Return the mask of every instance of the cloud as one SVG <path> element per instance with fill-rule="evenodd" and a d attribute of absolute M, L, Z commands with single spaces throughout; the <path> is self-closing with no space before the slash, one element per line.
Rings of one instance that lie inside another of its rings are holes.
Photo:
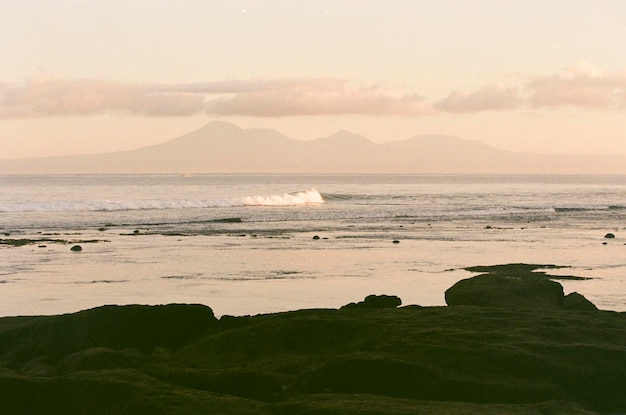
<path fill-rule="evenodd" d="M 563 106 L 609 108 L 623 108 L 626 103 L 626 74 L 607 74 L 601 68 L 582 62 L 567 68 L 560 74 L 532 79 L 526 86 L 530 94 L 529 102 L 532 107 L 558 107 Z"/>
<path fill-rule="evenodd" d="M 354 85 L 342 80 L 327 79 L 292 83 L 278 88 L 259 89 L 236 94 L 228 97 L 220 97 L 210 101 L 207 106 L 207 112 L 220 115 L 241 115 L 267 117 L 305 115 L 328 115 L 351 114 L 384 115 L 392 114 L 407 115 L 421 115 L 433 112 L 432 106 L 423 98 L 417 95 L 403 94 L 388 90 L 376 85 Z"/>
<path fill-rule="evenodd" d="M 77 80 L 71 81 L 45 78 L 32 78 L 22 85 L 0 85 L 0 118 L 29 118 L 68 115 L 90 115 L 116 111 L 148 116 L 172 116 L 191 115 L 202 110 L 204 103 L 203 97 L 194 94 L 171 92 L 140 85 L 134 85 L 111 81 L 91 80 Z"/>
<path fill-rule="evenodd" d="M 469 93 L 454 91 L 447 97 L 435 103 L 435 107 L 441 111 L 457 113 L 470 112 L 474 112 L 490 110 L 510 110 L 515 109 L 521 106 L 523 102 L 517 87 L 507 87 L 501 84 L 490 84 L 476 91 Z"/>
<path fill-rule="evenodd" d="M 0 84 L 0 119 L 82 115 L 91 115 L 112 112 L 119 112 L 144 116 L 187 116 L 206 113 L 217 115 L 240 115 L 268 117 L 303 115 L 350 114 L 401 114 L 418 115 L 431 111 L 430 105 L 417 95 L 405 95 L 374 85 L 355 85 L 339 79 L 282 80 L 265 81 L 255 80 L 244 81 L 238 80 L 206 83 L 172 84 L 135 84 L 97 80 L 62 80 L 45 77 L 29 78 L 23 85 Z"/>
<path fill-rule="evenodd" d="M 278 117 L 310 115 L 396 115 L 417 116 L 439 113 L 470 113 L 484 111 L 510 111 L 522 108 L 536 109 L 569 106 L 587 108 L 626 109 L 626 74 L 609 74 L 601 68 L 583 62 L 569 67 L 558 74 L 521 80 L 518 86 L 509 86 L 498 83 L 490 83 L 472 92 L 454 91 L 443 99 L 433 102 L 416 94 L 390 89 L 378 84 L 351 83 L 346 80 L 333 78 L 317 79 L 237 80 L 199 83 L 155 84 L 127 83 L 103 80 L 63 80 L 45 76 L 31 77 L 21 84 L 0 83 L 0 119 L 8 119 L 92 115 L 107 113 L 119 113 L 151 117 L 190 116 L 204 114 L 226 116 Z"/>
<path fill-rule="evenodd" d="M 445 98 L 433 104 L 436 109 L 443 112 L 464 113 L 492 110 L 513 110 L 524 107 L 533 109 L 567 107 L 610 109 L 621 109 L 626 108 L 626 74 L 609 74 L 603 69 L 585 62 L 581 62 L 566 68 L 558 74 L 540 77 L 530 78 L 518 86 L 507 87 L 501 84 L 489 84 L 474 92 L 463 92 L 455 91 Z"/>

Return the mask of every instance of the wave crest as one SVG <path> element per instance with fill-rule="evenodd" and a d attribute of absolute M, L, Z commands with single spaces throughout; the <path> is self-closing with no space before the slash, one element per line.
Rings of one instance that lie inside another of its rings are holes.
<path fill-rule="evenodd" d="M 294 206 L 312 204 L 320 204 L 325 202 L 321 194 L 314 189 L 311 190 L 293 193 L 287 193 L 282 195 L 262 196 L 254 196 L 242 198 L 242 205 L 247 206 Z"/>
<path fill-rule="evenodd" d="M 105 200 L 81 201 L 26 202 L 8 203 L 0 203 L 0 212 L 38 212 L 71 211 L 111 211 L 134 210 L 163 209 L 208 208 L 258 206 L 299 206 L 325 203 L 322 195 L 315 189 L 304 191 L 279 195 L 251 196 L 237 198 L 207 199 L 148 200 L 113 201 Z"/>

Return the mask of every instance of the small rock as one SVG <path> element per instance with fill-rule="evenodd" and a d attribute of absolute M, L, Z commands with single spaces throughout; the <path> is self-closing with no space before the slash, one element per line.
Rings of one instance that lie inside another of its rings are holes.
<path fill-rule="evenodd" d="M 400 242 L 399 240 L 393 240 L 392 243 L 397 244 L 401 243 Z"/>
<path fill-rule="evenodd" d="M 607 233 L 604 237 L 604 238 L 611 239 L 615 238 L 615 235 L 612 233 Z"/>
<path fill-rule="evenodd" d="M 133 233 L 134 234 L 136 235 L 139 234 L 140 231 L 138 230 L 134 230 Z"/>
<path fill-rule="evenodd" d="M 48 246 L 46 245 L 38 245 L 39 248 L 45 248 Z"/>
<path fill-rule="evenodd" d="M 402 301 L 399 297 L 391 295 L 369 295 L 362 302 L 356 303 L 352 303 L 342 306 L 341 309 L 374 309 L 395 308 L 399 307 L 402 303 Z"/>
<path fill-rule="evenodd" d="M 71 247 L 71 251 L 79 252 L 82 251 L 82 247 L 79 245 L 75 245 Z"/>
<path fill-rule="evenodd" d="M 107 228 L 102 227 L 98 228 L 98 232 L 99 230 L 101 232 L 107 230 L 105 229 Z"/>
<path fill-rule="evenodd" d="M 321 238 L 317 235 L 316 235 L 311 239 L 315 240 L 319 240 Z"/>

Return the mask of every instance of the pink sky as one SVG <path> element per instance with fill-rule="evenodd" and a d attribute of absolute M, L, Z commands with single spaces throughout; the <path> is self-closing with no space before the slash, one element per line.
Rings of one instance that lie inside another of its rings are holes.
<path fill-rule="evenodd" d="M 0 4 L 0 55 L 7 57 L 0 65 L 0 158 L 12 158 L 125 150 L 166 141 L 217 119 L 248 127 L 274 128 L 297 140 L 327 136 L 340 129 L 350 130 L 380 142 L 403 139 L 422 134 L 447 134 L 475 140 L 503 149 L 543 153 L 626 153 L 626 53 L 625 1 L 574 2 L 563 0 L 529 1 L 390 1 L 386 2 L 334 1 L 132 1 L 86 2 L 63 0 L 58 2 L 9 0 Z"/>

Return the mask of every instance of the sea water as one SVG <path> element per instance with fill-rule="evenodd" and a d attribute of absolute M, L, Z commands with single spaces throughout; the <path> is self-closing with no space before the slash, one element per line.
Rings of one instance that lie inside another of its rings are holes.
<path fill-rule="evenodd" d="M 372 294 L 399 295 L 405 304 L 445 305 L 444 291 L 459 280 L 473 276 L 464 267 L 524 262 L 568 266 L 550 272 L 592 278 L 580 281 L 561 281 L 566 292 L 579 291 L 602 309 L 626 311 L 626 176 L 532 176 L 260 175 L 13 175 L 0 178 L 0 316 L 66 313 L 107 304 L 201 303 L 211 306 L 217 315 L 244 315 L 310 308 L 337 307 Z M 83 251 L 69 250 L 79 244 Z M 604 238 L 610 232 L 616 238 Z"/>

